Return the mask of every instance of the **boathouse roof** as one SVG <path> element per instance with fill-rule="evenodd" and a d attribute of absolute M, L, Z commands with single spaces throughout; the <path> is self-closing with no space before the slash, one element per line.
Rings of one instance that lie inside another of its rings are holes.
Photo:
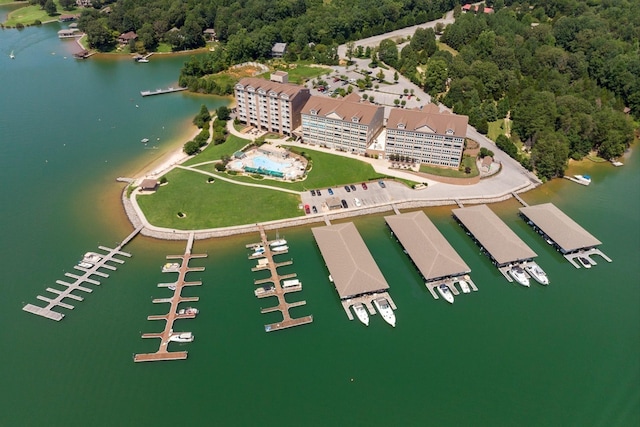
<path fill-rule="evenodd" d="M 545 203 L 519 209 L 523 216 L 532 222 L 559 246 L 566 252 L 571 252 L 579 249 L 593 247 L 602 243 L 552 203 Z"/>
<path fill-rule="evenodd" d="M 469 273 L 471 270 L 422 210 L 398 215 L 385 216 L 385 220 L 422 275 L 427 280 L 432 280 Z"/>
<path fill-rule="evenodd" d="M 364 294 L 387 290 L 389 286 L 359 233 L 353 222 L 342 224 L 312 228 L 312 232 L 319 247 L 340 298 L 343 299 Z"/>
<path fill-rule="evenodd" d="M 496 262 L 499 266 L 534 258 L 538 255 L 530 248 L 488 207 L 483 204 L 475 206 L 453 209 L 452 213 L 473 236 Z"/>

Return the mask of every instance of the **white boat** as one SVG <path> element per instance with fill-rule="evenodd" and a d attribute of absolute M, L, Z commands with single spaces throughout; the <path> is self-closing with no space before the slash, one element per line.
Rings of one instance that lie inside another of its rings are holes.
<path fill-rule="evenodd" d="M 588 175 L 574 175 L 574 178 L 584 185 L 589 185 L 591 182 L 591 177 Z"/>
<path fill-rule="evenodd" d="M 169 288 L 167 289 L 174 291 L 176 290 L 176 286 L 174 285 L 170 285 L 166 287 Z"/>
<path fill-rule="evenodd" d="M 83 262 L 94 263 L 96 263 L 102 259 L 102 258 L 103 257 L 96 253 L 92 252 L 88 252 L 84 254 L 83 258 Z"/>
<path fill-rule="evenodd" d="M 536 264 L 529 264 L 525 266 L 525 269 L 530 276 L 539 283 L 543 285 L 549 285 L 549 280 L 546 274 L 543 269 Z"/>
<path fill-rule="evenodd" d="M 367 311 L 363 305 L 358 303 L 359 304 L 354 304 L 353 307 L 355 313 L 357 317 L 361 322 L 367 326 L 368 326 L 369 322 L 369 316 L 367 312 Z"/>
<path fill-rule="evenodd" d="M 82 261 L 84 262 L 79 262 L 78 265 L 80 267 L 88 269 L 93 267 L 93 264 L 89 263 L 90 262 L 86 262 Z"/>
<path fill-rule="evenodd" d="M 145 58 L 141 58 L 139 59 L 135 62 L 142 63 L 148 63 L 149 61 L 149 60 Z"/>
<path fill-rule="evenodd" d="M 373 299 L 373 303 L 377 310 L 381 315 L 386 322 L 395 328 L 396 319 L 393 310 L 386 299 L 383 298 Z"/>
<path fill-rule="evenodd" d="M 143 138 L 142 140 L 141 138 L 141 143 L 145 143 L 145 144 L 149 142 L 149 139 L 147 138 Z M 136 106 L 137 108 L 137 105 Z"/>
<path fill-rule="evenodd" d="M 590 260 L 586 257 L 582 256 L 580 256 L 579 255 L 578 260 L 583 267 L 588 269 L 591 268 L 591 264 Z"/>
<path fill-rule="evenodd" d="M 9 56 L 12 60 L 13 59 L 15 58 L 14 51 L 12 50 Z"/>
<path fill-rule="evenodd" d="M 176 272 L 180 268 L 180 264 L 178 263 L 165 263 L 162 268 L 162 272 Z"/>
<path fill-rule="evenodd" d="M 282 283 L 282 287 L 285 288 L 296 286 L 300 286 L 303 284 L 298 280 L 300 279 L 291 279 L 287 280 L 284 280 Z"/>
<path fill-rule="evenodd" d="M 508 271 L 511 276 L 515 281 L 523 286 L 529 287 L 530 283 L 528 278 L 524 270 L 518 266 L 514 266 Z"/>
<path fill-rule="evenodd" d="M 451 304 L 455 303 L 454 302 L 454 298 L 453 294 L 447 285 L 443 284 L 437 286 L 437 289 L 439 293 L 445 300 Z"/>
<path fill-rule="evenodd" d="M 471 292 L 471 290 L 469 284 L 464 280 L 459 280 L 458 283 L 459 284 L 462 291 L 462 292 L 466 294 Z"/>
<path fill-rule="evenodd" d="M 287 243 L 288 242 L 284 239 L 278 239 L 270 243 L 270 247 L 274 247 L 286 245 Z"/>
<path fill-rule="evenodd" d="M 275 290 L 275 287 L 270 285 L 265 285 L 254 290 L 255 297 L 256 296 L 258 296 L 268 292 L 271 292 Z"/>
<path fill-rule="evenodd" d="M 289 249 L 287 245 L 282 245 L 284 246 L 278 246 L 272 247 L 272 251 L 275 252 L 280 252 L 287 251 Z"/>
<path fill-rule="evenodd" d="M 178 315 L 197 315 L 199 312 L 198 308 L 188 307 L 183 309 L 178 310 Z"/>
<path fill-rule="evenodd" d="M 195 339 L 194 338 L 193 334 L 190 332 L 183 332 L 183 333 L 172 335 L 169 337 L 169 341 L 176 342 L 191 342 Z"/>

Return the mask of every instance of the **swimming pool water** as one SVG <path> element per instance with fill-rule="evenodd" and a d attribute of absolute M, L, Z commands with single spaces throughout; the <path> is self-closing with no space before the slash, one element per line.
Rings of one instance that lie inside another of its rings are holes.
<path fill-rule="evenodd" d="M 291 163 L 280 163 L 263 156 L 258 156 L 253 159 L 253 164 L 255 168 L 261 168 L 272 171 L 283 172 L 285 168 L 291 167 Z"/>

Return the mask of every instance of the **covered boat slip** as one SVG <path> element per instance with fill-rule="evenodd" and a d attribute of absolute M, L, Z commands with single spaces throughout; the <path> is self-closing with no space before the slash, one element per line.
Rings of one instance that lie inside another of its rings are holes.
<path fill-rule="evenodd" d="M 458 293 L 454 285 L 455 281 L 465 280 L 475 292 L 477 289 L 468 276 L 471 270 L 423 211 L 418 211 L 396 215 L 386 216 L 385 220 L 421 274 L 426 283 L 425 284 L 435 299 L 439 298 L 434 288 L 441 284 L 446 284 L 457 296 Z"/>
<path fill-rule="evenodd" d="M 477 205 L 471 207 L 452 209 L 453 217 L 461 224 L 483 249 L 509 282 L 513 279 L 507 272 L 511 266 L 518 264 L 524 264 L 538 255 L 530 248 L 486 205 Z"/>
<path fill-rule="evenodd" d="M 366 306 L 370 314 L 376 314 L 371 303 L 374 299 L 383 297 L 387 300 L 392 308 L 397 309 L 387 292 L 389 286 L 359 233 L 353 223 L 348 223 L 312 228 L 312 232 L 324 259 L 336 289 L 349 319 L 354 320 L 349 307 L 354 304 L 361 303 Z"/>
<path fill-rule="evenodd" d="M 580 268 L 574 259 L 581 256 L 587 257 L 592 264 L 597 264 L 588 255 L 597 254 L 601 256 L 610 263 L 612 261 L 606 255 L 596 248 L 601 242 L 553 204 L 551 202 L 537 205 L 525 207 L 519 209 L 521 216 L 539 233 L 552 242 L 555 246 L 576 268 Z"/>

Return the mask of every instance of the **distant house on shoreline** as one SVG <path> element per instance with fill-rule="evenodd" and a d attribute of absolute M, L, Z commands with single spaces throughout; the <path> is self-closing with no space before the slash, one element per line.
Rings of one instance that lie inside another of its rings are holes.
<path fill-rule="evenodd" d="M 120 35 L 117 40 L 119 44 L 123 45 L 127 45 L 132 40 L 136 40 L 138 37 L 136 33 L 132 31 L 131 31 L 124 33 L 120 34 Z"/>
<path fill-rule="evenodd" d="M 272 48 L 271 52 L 271 56 L 274 58 L 282 58 L 284 55 L 286 50 L 287 44 L 285 43 L 275 43 Z"/>
<path fill-rule="evenodd" d="M 466 13 L 467 12 L 479 13 L 481 11 L 485 14 L 489 14 L 494 13 L 494 9 L 490 7 L 485 7 L 481 10 L 480 11 L 480 6 L 476 6 L 471 4 L 466 4 L 462 6 L 462 11 Z"/>

